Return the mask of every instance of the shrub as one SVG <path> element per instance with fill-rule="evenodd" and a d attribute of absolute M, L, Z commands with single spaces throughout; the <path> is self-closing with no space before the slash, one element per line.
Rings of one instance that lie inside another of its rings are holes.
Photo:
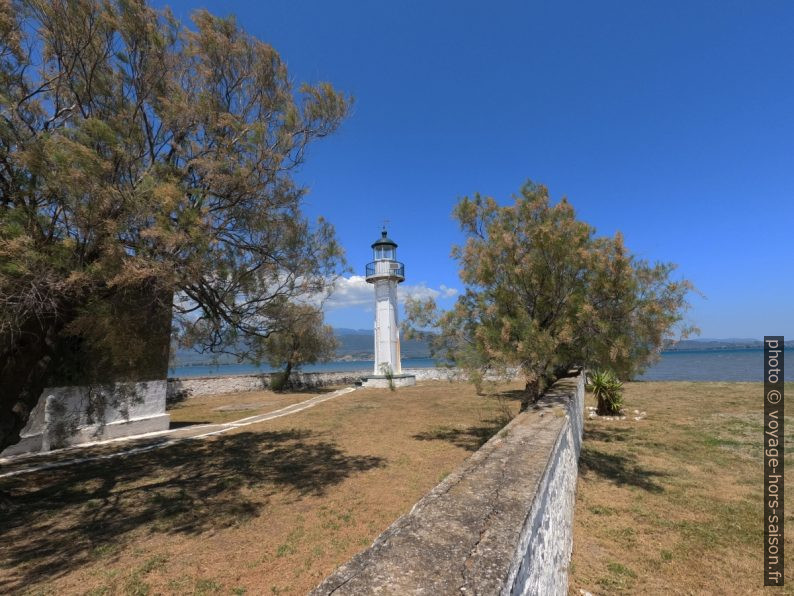
<path fill-rule="evenodd" d="M 277 392 L 285 390 L 287 385 L 287 380 L 283 372 L 275 372 L 271 374 L 270 386 L 272 390 Z"/>
<path fill-rule="evenodd" d="M 614 415 L 619 414 L 623 404 L 623 384 L 611 369 L 590 372 L 588 389 L 593 393 L 597 400 L 597 413 L 600 415 Z"/>

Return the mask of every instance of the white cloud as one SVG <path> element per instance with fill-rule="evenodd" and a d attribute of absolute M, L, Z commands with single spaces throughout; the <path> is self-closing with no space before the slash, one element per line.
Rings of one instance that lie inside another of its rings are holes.
<path fill-rule="evenodd" d="M 416 299 L 425 300 L 429 298 L 437 299 L 441 294 L 438 290 L 425 286 L 424 284 L 416 285 L 406 285 L 402 284 L 398 286 L 397 291 L 398 301 L 404 303 L 407 297 Z"/>
<path fill-rule="evenodd" d="M 366 282 L 363 276 L 354 275 L 350 277 L 340 277 L 336 280 L 334 290 L 325 302 L 325 308 L 336 308 L 370 304 L 373 300 L 373 293 L 372 286 Z"/>
<path fill-rule="evenodd" d="M 348 277 L 341 277 L 337 279 L 334 290 L 324 304 L 325 309 L 343 308 L 357 306 L 371 306 L 374 299 L 374 293 L 373 286 L 367 282 L 363 276 L 355 275 Z M 429 287 L 424 284 L 399 284 L 397 293 L 399 302 L 403 303 L 407 297 L 420 299 L 435 298 L 447 298 L 455 296 L 459 291 L 441 284 L 438 289 Z"/>
<path fill-rule="evenodd" d="M 458 294 L 458 290 L 455 288 L 450 288 L 443 284 L 442 283 L 439 287 L 442 297 L 446 298 L 450 298 L 455 296 Z"/>

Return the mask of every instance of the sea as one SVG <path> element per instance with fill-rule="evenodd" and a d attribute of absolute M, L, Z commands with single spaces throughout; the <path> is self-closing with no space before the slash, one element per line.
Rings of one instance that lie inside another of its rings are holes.
<path fill-rule="evenodd" d="M 637 380 L 647 381 L 761 381 L 763 374 L 763 349 L 685 350 L 663 352 L 659 361 L 647 369 Z M 177 366 L 169 370 L 169 377 L 180 378 L 211 376 L 223 376 L 274 371 L 266 365 L 258 367 L 250 364 L 225 364 L 216 366 L 206 365 Z M 373 361 L 335 361 L 304 366 L 301 370 L 305 372 L 359 371 L 363 373 L 372 371 Z M 402 368 L 432 368 L 437 364 L 431 358 L 408 358 L 402 360 Z M 794 381 L 794 358 L 785 368 L 784 381 Z M 792 349 L 787 349 L 785 355 L 792 356 Z"/>

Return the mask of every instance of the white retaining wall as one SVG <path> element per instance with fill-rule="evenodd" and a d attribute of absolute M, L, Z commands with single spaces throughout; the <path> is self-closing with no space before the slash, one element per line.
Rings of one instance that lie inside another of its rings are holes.
<path fill-rule="evenodd" d="M 17 444 L 11 446 L 0 452 L 0 456 L 5 456 L 51 449 L 103 439 L 109 439 L 169 429 L 170 417 L 166 412 L 166 380 L 135 383 L 121 383 L 109 386 L 93 387 L 66 387 L 46 388 L 34 408 Z"/>

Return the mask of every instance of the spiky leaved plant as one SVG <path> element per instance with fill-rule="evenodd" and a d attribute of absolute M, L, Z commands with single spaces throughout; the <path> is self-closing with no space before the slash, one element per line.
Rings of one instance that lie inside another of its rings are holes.
<path fill-rule="evenodd" d="M 600 415 L 614 415 L 619 414 L 623 404 L 623 384 L 618 378 L 612 370 L 608 369 L 592 371 L 589 375 L 589 382 L 588 389 L 593 393 L 597 400 L 597 413 Z"/>
<path fill-rule="evenodd" d="M 380 366 L 381 373 L 385 376 L 388 382 L 389 389 L 394 392 L 396 389 L 393 378 L 393 372 L 390 363 L 381 363 Z"/>

